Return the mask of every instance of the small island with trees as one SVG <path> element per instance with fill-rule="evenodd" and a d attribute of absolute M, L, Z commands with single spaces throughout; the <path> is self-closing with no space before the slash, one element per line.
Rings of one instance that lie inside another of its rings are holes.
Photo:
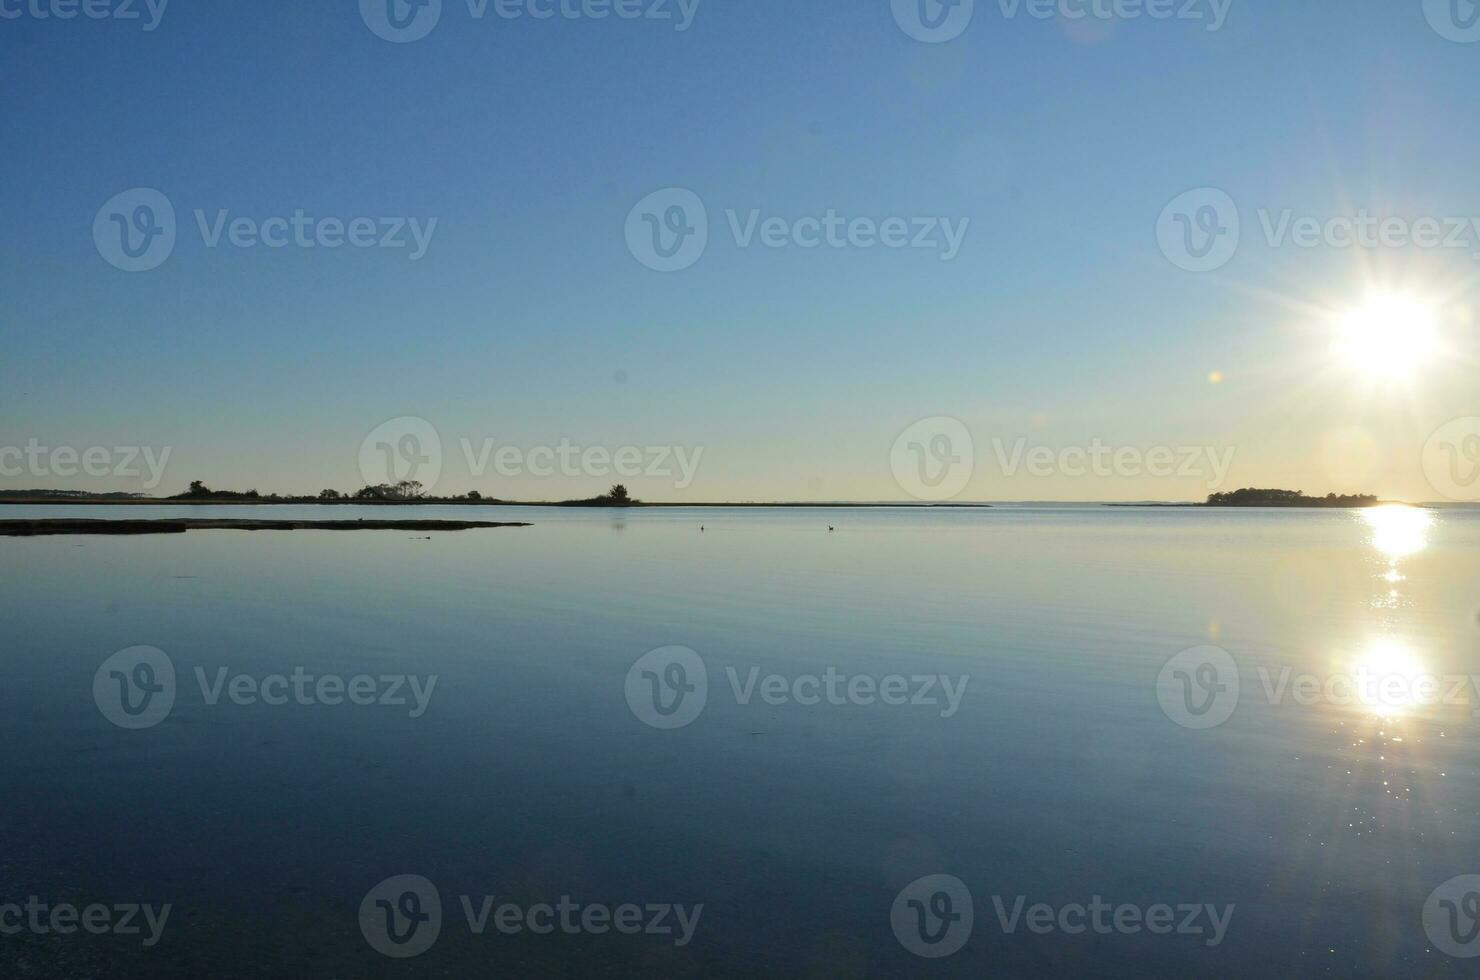
<path fill-rule="evenodd" d="M 367 485 L 351 492 L 327 488 L 316 494 L 263 493 L 255 488 L 240 491 L 213 489 L 200 480 L 193 480 L 186 491 L 165 497 L 123 492 L 103 493 L 61 490 L 0 491 L 0 503 L 42 505 L 77 504 L 304 505 L 451 505 L 595 508 L 802 508 L 989 509 L 992 505 L 980 502 L 823 501 L 707 501 L 653 502 L 636 499 L 623 484 L 613 485 L 604 495 L 570 500 L 517 500 L 488 496 L 474 490 L 454 495 L 432 495 L 421 482 L 413 480 Z"/>
<path fill-rule="evenodd" d="M 348 531 L 382 530 L 387 531 L 448 532 L 495 528 L 530 527 L 528 522 L 500 522 L 432 520 L 281 520 L 219 519 L 181 519 L 167 518 L 134 520 L 106 519 L 76 519 L 0 520 L 0 537 L 24 537 L 62 535 L 114 535 L 181 534 L 194 530 L 289 531 L 301 530 Z"/>
<path fill-rule="evenodd" d="M 1375 506 L 1380 502 L 1375 495 L 1338 495 L 1330 492 L 1324 497 L 1308 497 L 1301 491 L 1270 489 L 1243 488 L 1239 490 L 1210 494 L 1204 507 L 1285 507 L 1308 508 L 1358 508 Z"/>
<path fill-rule="evenodd" d="M 254 489 L 238 491 L 212 489 L 199 480 L 194 480 L 185 492 L 164 499 L 170 502 L 199 503 L 289 504 L 461 504 L 505 505 L 517 502 L 485 497 L 476 490 L 460 496 L 440 497 L 429 495 L 420 481 L 406 480 L 393 484 L 368 485 L 354 492 L 343 492 L 333 489 L 325 489 L 315 496 L 284 496 L 276 494 L 265 495 Z M 632 498 L 624 485 L 618 484 L 611 487 L 607 494 L 585 499 L 553 502 L 554 506 L 579 507 L 620 507 L 641 506 L 642 502 Z"/>

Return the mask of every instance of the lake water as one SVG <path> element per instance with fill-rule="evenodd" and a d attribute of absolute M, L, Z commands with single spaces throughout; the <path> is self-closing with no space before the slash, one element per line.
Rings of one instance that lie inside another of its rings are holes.
<path fill-rule="evenodd" d="M 737 509 L 2 507 L 0 516 L 445 517 L 532 521 L 533 527 L 416 536 L 408 532 L 194 532 L 181 536 L 1 539 L 0 902 L 172 906 L 157 933 L 60 934 L 46 922 L 0 937 L 0 976 L 972 976 L 1474 976 L 1480 905 L 1480 860 L 1480 694 L 1466 684 L 1480 669 L 1480 511 L 1285 511 L 1021 506 L 987 510 Z"/>

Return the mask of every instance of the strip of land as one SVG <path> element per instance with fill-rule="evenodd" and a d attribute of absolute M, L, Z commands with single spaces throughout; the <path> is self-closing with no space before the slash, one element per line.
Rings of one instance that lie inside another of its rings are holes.
<path fill-rule="evenodd" d="M 193 530 L 234 530 L 257 531 L 327 530 L 336 531 L 378 530 L 445 532 L 490 528 L 532 526 L 521 522 L 475 522 L 440 520 L 321 520 L 171 519 L 147 520 L 74 519 L 39 519 L 35 520 L 0 520 L 0 536 L 177 534 Z"/>
<path fill-rule="evenodd" d="M 1234 491 L 1210 494 L 1205 505 L 1209 507 L 1259 507 L 1340 508 L 1348 509 L 1378 506 L 1381 502 L 1377 496 L 1368 494 L 1338 495 L 1330 492 L 1324 497 L 1308 497 L 1301 491 L 1295 490 L 1244 488 Z"/>
<path fill-rule="evenodd" d="M 91 506 L 282 506 L 483 506 L 636 509 L 687 508 L 796 508 L 809 509 L 859 508 L 922 509 L 990 509 L 993 504 L 973 502 L 855 501 L 806 501 L 802 502 L 730 501 L 657 502 L 633 500 L 617 504 L 608 498 L 567 501 L 524 501 L 487 498 L 445 497 L 428 497 L 397 499 L 368 499 L 348 497 L 329 499 L 310 497 L 254 497 L 190 498 L 184 497 L 7 495 L 0 492 L 0 505 Z"/>

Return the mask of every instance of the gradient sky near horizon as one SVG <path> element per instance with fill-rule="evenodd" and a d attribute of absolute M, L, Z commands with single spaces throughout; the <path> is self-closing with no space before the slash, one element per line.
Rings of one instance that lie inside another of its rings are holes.
<path fill-rule="evenodd" d="M 449 0 L 426 38 L 398 45 L 374 34 L 354 1 L 248 4 L 170 2 L 153 31 L 139 21 L 37 18 L 35 0 L 0 0 L 0 74 L 4 87 L 0 244 L 0 445 L 170 447 L 164 493 L 192 481 L 289 493 L 361 486 L 361 442 L 385 420 L 425 418 L 442 437 L 441 491 L 540 500 L 589 495 L 614 481 L 596 476 L 472 476 L 461 444 L 704 447 L 692 486 L 661 477 L 623 480 L 649 500 L 908 500 L 890 468 L 895 438 L 921 418 L 959 418 L 975 440 L 975 466 L 960 500 L 1202 499 L 1212 476 L 1006 474 L 999 455 L 1017 446 L 1211 447 L 1235 456 L 1220 490 L 1253 485 L 1440 500 L 1420 460 L 1429 435 L 1453 418 L 1480 415 L 1475 349 L 1480 218 L 1457 247 L 1300 247 L 1270 242 L 1260 217 L 1480 217 L 1474 96 L 1480 45 L 1444 38 L 1422 0 L 1363 0 L 1343 5 L 1232 2 L 1218 31 L 1208 1 L 1191 5 L 1202 19 L 1041 19 L 982 0 L 959 38 L 934 45 L 907 36 L 887 1 L 701 0 L 686 31 L 669 20 L 474 17 L 466 0 Z M 1443 347 L 1398 383 L 1377 383 L 1331 354 L 1332 318 L 1380 290 L 1433 304 Z M 194 215 L 282 218 L 300 209 L 312 217 L 438 220 L 424 258 L 404 250 L 207 247 Z M 729 209 L 743 216 L 970 219 L 958 256 L 927 249 L 741 247 L 729 229 Z M 667 274 L 644 267 L 627 247 L 627 215 L 644 196 L 672 186 L 694 191 L 708 209 L 710 244 L 693 267 Z M 104 202 L 135 187 L 160 190 L 179 217 L 175 251 L 152 272 L 122 272 L 101 257 L 92 229 Z M 1162 254 L 1156 228 L 1166 204 L 1202 186 L 1226 191 L 1242 219 L 1238 252 L 1217 271 L 1189 273 Z M 0 488 L 140 489 L 132 477 L 58 477 L 0 474 Z"/>

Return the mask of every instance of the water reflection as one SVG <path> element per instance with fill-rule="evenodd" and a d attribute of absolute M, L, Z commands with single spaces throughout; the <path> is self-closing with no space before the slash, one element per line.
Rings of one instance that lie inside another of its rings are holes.
<path fill-rule="evenodd" d="M 1355 692 L 1360 702 L 1381 717 L 1390 718 L 1403 714 L 1416 706 L 1432 703 L 1437 694 L 1438 681 L 1429 675 L 1425 665 L 1403 641 L 1388 636 L 1372 640 L 1367 648 L 1353 659 L 1353 677 Z"/>
<path fill-rule="evenodd" d="M 1406 580 L 1400 569 L 1400 561 L 1426 549 L 1434 522 L 1431 514 L 1422 509 L 1401 505 L 1386 505 L 1360 511 L 1360 517 L 1371 531 L 1370 544 L 1387 563 L 1387 569 L 1378 577 L 1385 583 L 1371 601 L 1372 608 L 1389 611 L 1386 621 L 1374 624 L 1373 634 L 1366 646 L 1352 657 L 1349 664 L 1359 703 L 1382 719 L 1394 719 L 1419 707 L 1435 703 L 1429 687 L 1437 686 L 1424 661 L 1402 636 L 1402 625 L 1393 614 L 1405 604 L 1397 584 Z"/>
<path fill-rule="evenodd" d="M 1360 511 L 1362 518 L 1372 530 L 1371 545 L 1389 559 L 1395 569 L 1398 561 L 1424 549 L 1428 543 L 1428 534 L 1434 522 L 1428 511 L 1404 505 L 1385 505 Z"/>
<path fill-rule="evenodd" d="M 1390 586 L 1375 597 L 1372 604 L 1374 608 L 1395 609 L 1404 604 L 1402 595 L 1395 586 L 1406 580 L 1400 569 L 1400 561 L 1425 549 L 1428 544 L 1429 533 L 1434 523 L 1431 514 L 1424 510 L 1403 505 L 1387 505 L 1360 511 L 1361 518 L 1371 531 L 1370 543 L 1387 561 L 1387 567 L 1380 577 Z"/>

